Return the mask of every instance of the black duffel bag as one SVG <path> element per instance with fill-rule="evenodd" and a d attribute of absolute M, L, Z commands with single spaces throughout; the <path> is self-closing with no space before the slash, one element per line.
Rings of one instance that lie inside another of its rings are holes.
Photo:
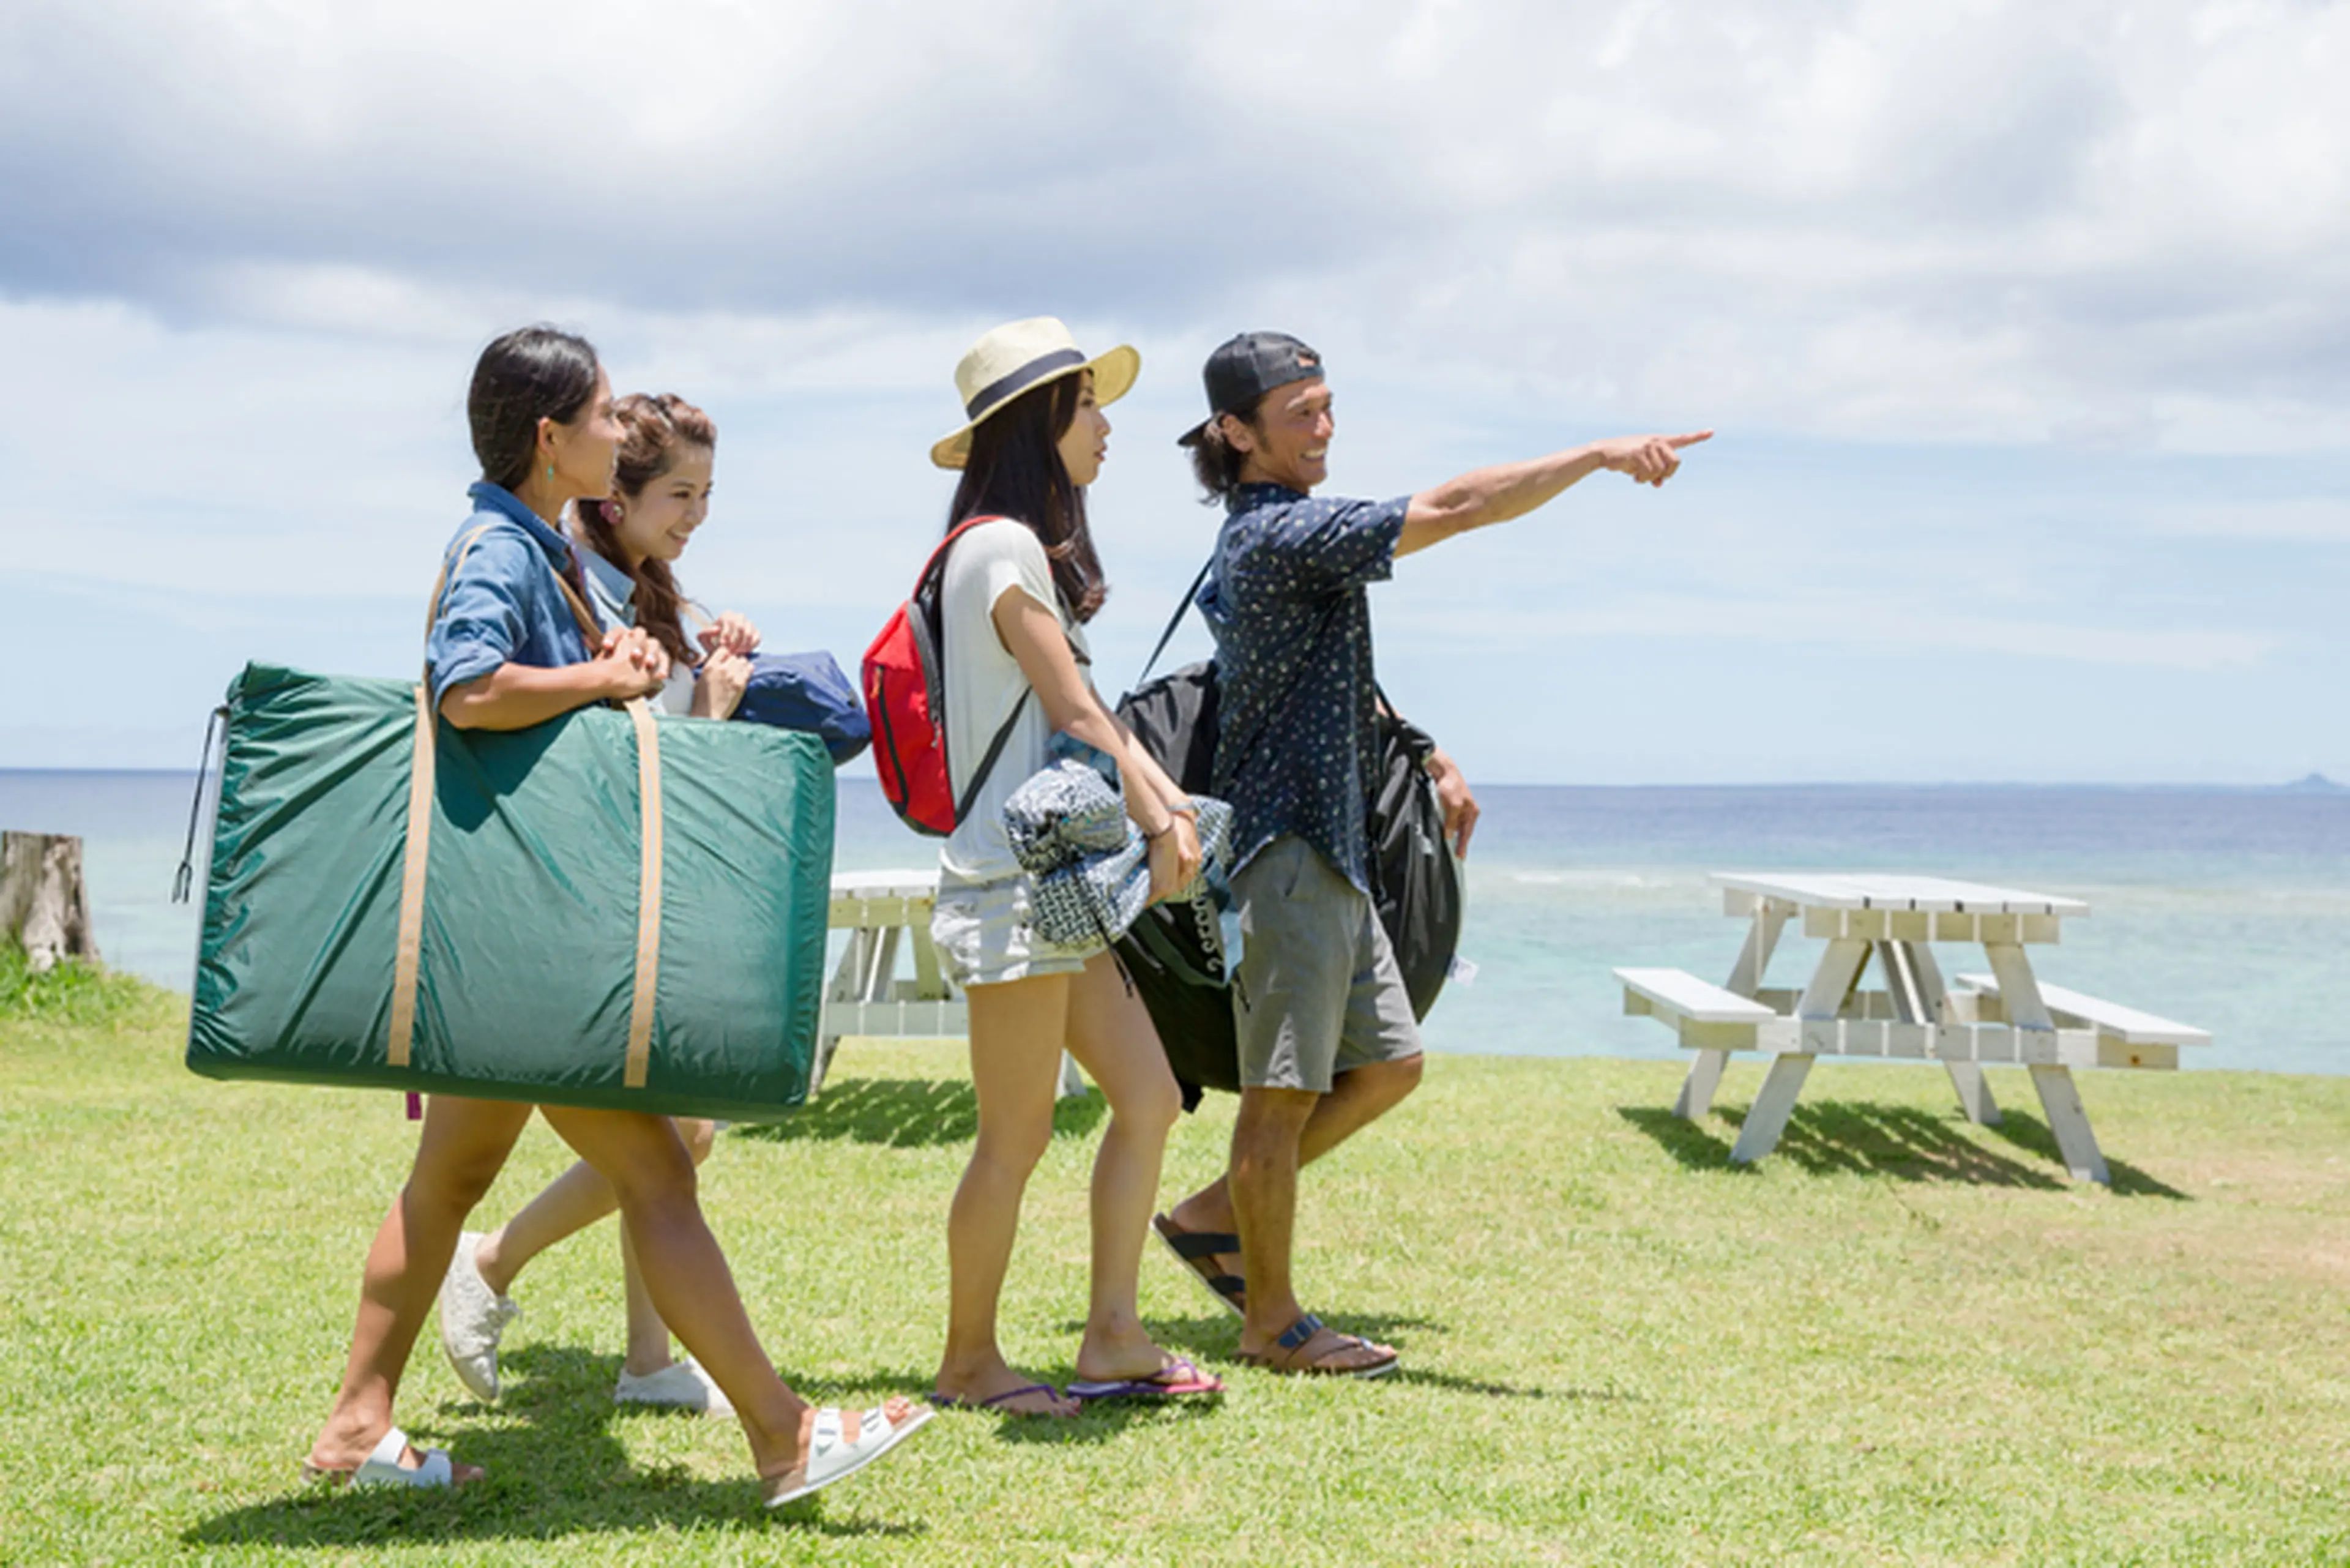
<path fill-rule="evenodd" d="M 1378 771 L 1368 808 L 1371 869 L 1377 910 L 1393 948 L 1417 1019 L 1426 1018 L 1450 973 L 1464 911 L 1459 867 L 1446 842 L 1441 805 L 1424 764 L 1436 744 L 1426 733 L 1388 710 L 1383 696 L 1378 719 Z M 1201 904 L 1152 905 L 1114 948 L 1150 1013 L 1188 1109 L 1196 1107 L 1203 1089 L 1239 1091 L 1238 1045 L 1229 988 L 1214 929 Z M 1218 731 L 1218 691 L 1213 662 L 1205 660 L 1142 685 L 1118 703 L 1118 715 L 1187 793 L 1209 794 Z M 1150 656 L 1154 665 L 1206 576 L 1204 569 Z"/>

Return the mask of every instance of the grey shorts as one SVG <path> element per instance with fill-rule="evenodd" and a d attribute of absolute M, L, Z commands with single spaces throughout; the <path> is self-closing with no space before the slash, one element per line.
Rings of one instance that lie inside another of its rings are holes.
<path fill-rule="evenodd" d="M 930 932 L 951 979 L 958 986 L 985 985 L 1055 974 L 1082 972 L 1087 956 L 1100 949 L 1064 949 L 1044 941 L 1031 928 L 1031 881 L 1024 873 L 986 881 L 970 881 L 942 870 Z"/>
<path fill-rule="evenodd" d="M 1256 854 L 1232 880 L 1244 938 L 1233 999 L 1242 1085 L 1330 1092 L 1335 1075 L 1367 1064 L 1408 1059 L 1422 1053 L 1419 1033 L 1392 950 L 1370 900 L 1302 838 L 1284 835 Z"/>

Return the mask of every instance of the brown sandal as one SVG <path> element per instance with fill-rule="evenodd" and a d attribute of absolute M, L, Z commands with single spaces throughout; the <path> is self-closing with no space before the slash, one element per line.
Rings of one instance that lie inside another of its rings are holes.
<path fill-rule="evenodd" d="M 1392 1374 L 1400 1363 L 1398 1352 L 1386 1351 L 1382 1359 L 1357 1366 L 1331 1365 L 1331 1358 L 1356 1348 L 1377 1352 L 1378 1348 L 1359 1337 L 1333 1332 L 1339 1343 L 1308 1361 L 1299 1359 L 1304 1348 L 1327 1326 L 1311 1313 L 1301 1315 L 1276 1341 L 1277 1350 L 1256 1354 L 1237 1352 L 1235 1357 L 1238 1363 L 1281 1375 L 1340 1376 L 1366 1378 Z"/>

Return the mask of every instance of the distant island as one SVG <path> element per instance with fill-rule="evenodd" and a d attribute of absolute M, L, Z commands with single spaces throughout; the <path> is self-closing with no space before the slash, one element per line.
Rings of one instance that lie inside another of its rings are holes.
<path fill-rule="evenodd" d="M 2314 772 L 2301 779 L 2282 787 L 2288 791 L 2301 793 L 2335 792 L 2349 787 L 2331 780 L 2322 774 Z"/>

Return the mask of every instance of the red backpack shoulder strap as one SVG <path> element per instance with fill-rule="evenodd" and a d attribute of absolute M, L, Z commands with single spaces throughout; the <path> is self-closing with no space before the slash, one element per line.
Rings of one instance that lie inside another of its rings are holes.
<path fill-rule="evenodd" d="M 942 571 L 945 556 L 952 545 L 966 533 L 985 524 L 1005 520 L 999 515 L 987 514 L 970 517 L 953 526 L 939 543 L 926 562 L 922 576 L 927 577 L 935 571 Z"/>

